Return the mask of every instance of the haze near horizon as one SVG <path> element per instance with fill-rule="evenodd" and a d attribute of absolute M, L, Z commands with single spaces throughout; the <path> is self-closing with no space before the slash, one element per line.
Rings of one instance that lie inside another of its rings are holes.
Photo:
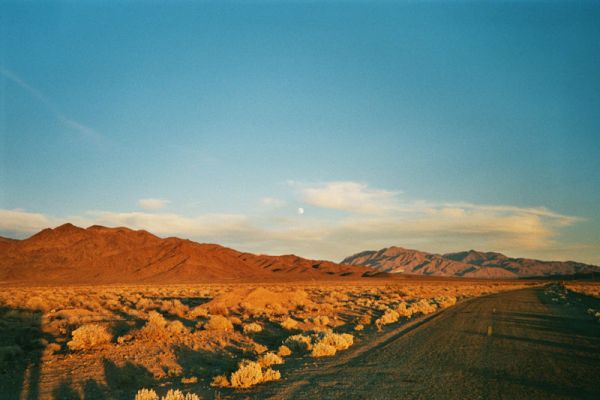
<path fill-rule="evenodd" d="M 22 239 L 44 228 L 63 224 L 121 226 L 220 244 L 255 253 L 284 254 L 337 261 L 359 251 L 395 245 L 438 253 L 474 249 L 542 259 L 571 260 L 600 264 L 600 41 L 600 4 L 591 2 L 450 3 L 326 2 L 210 2 L 163 5 L 148 2 L 42 3 L 3 2 L 0 6 L 0 235 Z"/>

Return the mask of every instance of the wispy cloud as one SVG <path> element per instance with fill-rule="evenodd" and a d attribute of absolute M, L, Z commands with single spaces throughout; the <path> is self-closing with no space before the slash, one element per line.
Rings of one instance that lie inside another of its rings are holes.
<path fill-rule="evenodd" d="M 137 201 L 140 208 L 152 210 L 160 209 L 165 207 L 169 202 L 170 201 L 165 199 L 151 198 L 144 198 Z"/>
<path fill-rule="evenodd" d="M 270 197 L 262 197 L 260 201 L 261 204 L 268 207 L 272 207 L 277 208 L 282 207 L 287 203 L 283 200 L 278 198 Z"/>
<path fill-rule="evenodd" d="M 395 199 L 400 192 L 369 188 L 366 184 L 349 181 L 338 181 L 336 182 L 330 182 L 314 186 L 307 186 L 296 183 L 295 185 L 300 187 L 303 201 L 313 206 L 317 207 L 351 212 L 365 214 L 380 214 L 394 207 Z"/>
<path fill-rule="evenodd" d="M 34 232 L 45 227 L 69 221 L 84 226 L 95 224 L 111 226 L 126 226 L 136 229 L 145 229 L 161 236 L 181 236 L 204 242 L 216 242 L 245 251 L 275 254 L 293 253 L 314 258 L 338 260 L 359 251 L 397 245 L 436 252 L 458 251 L 472 248 L 499 251 L 512 255 L 543 258 L 570 259 L 600 263 L 600 247 L 582 243 L 567 243 L 560 240 L 561 230 L 579 222 L 581 218 L 561 214 L 543 207 L 519 207 L 508 205 L 492 205 L 468 203 L 441 203 L 419 200 L 404 200 L 400 192 L 371 188 L 365 184 L 350 182 L 334 182 L 315 185 L 303 184 L 293 185 L 299 199 L 322 211 L 298 216 L 293 208 L 287 216 L 280 210 L 256 215 L 228 214 L 204 214 L 188 216 L 175 213 L 155 212 L 124 212 L 90 211 L 78 216 L 59 218 L 18 210 L 0 210 L 0 232 Z M 344 213 L 327 213 L 330 209 L 346 211 Z"/>
<path fill-rule="evenodd" d="M 98 143 L 104 140 L 104 137 L 92 128 L 66 115 L 41 91 L 37 89 L 19 76 L 14 72 L 0 65 L 0 75 L 16 84 L 17 85 L 45 106 L 62 125 L 84 138 Z"/>

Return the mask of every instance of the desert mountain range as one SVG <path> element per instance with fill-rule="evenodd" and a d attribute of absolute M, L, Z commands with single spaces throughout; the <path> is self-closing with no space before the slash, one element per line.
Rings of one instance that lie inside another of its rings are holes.
<path fill-rule="evenodd" d="M 600 267 L 571 261 L 544 261 L 522 258 L 512 258 L 496 252 L 483 252 L 472 250 L 441 255 L 397 247 L 390 247 L 375 251 L 365 251 L 343 259 L 342 264 L 359 265 L 370 267 L 381 272 L 400 274 L 409 274 L 447 276 L 455 276 L 475 278 L 513 278 L 561 275 L 590 274 L 594 272 L 600 273 Z"/>
<path fill-rule="evenodd" d="M 0 283 L 14 282 L 49 284 L 159 283 L 218 282 L 243 281 L 299 280 L 342 278 L 354 278 L 377 275 L 377 271 L 367 267 L 342 265 L 327 261 L 310 260 L 292 255 L 276 256 L 258 255 L 241 252 L 215 244 L 203 244 L 173 237 L 163 239 L 143 230 L 133 230 L 126 228 L 110 228 L 99 226 L 92 226 L 86 229 L 66 224 L 53 229 L 48 228 L 24 240 L 0 238 Z"/>
<path fill-rule="evenodd" d="M 95 225 L 85 229 L 68 223 L 53 229 L 47 228 L 26 239 L 19 240 L 0 237 L 0 283 L 80 284 L 229 282 L 254 281 L 301 281 L 368 277 L 392 274 L 407 274 L 480 278 L 513 278 L 537 276 L 584 274 L 600 271 L 599 267 L 573 262 L 549 262 L 519 258 L 510 258 L 499 253 L 470 251 L 440 255 L 396 247 L 385 248 L 378 251 L 365 251 L 346 258 L 340 264 L 328 261 L 306 259 L 293 255 L 274 256 L 245 253 L 215 244 L 199 243 L 174 237 L 161 238 L 146 231 L 126 228 L 109 228 Z"/>

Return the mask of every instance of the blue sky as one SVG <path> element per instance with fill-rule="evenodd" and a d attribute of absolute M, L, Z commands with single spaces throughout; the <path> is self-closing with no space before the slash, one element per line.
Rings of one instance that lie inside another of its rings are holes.
<path fill-rule="evenodd" d="M 600 11 L 598 2 L 242 2 L 178 2 L 166 5 L 155 2 L 1 2 L 0 7 L 0 135 L 0 235 L 24 238 L 42 227 L 64 223 L 122 225 L 227 245 L 252 252 L 287 253 L 337 260 L 358 251 L 396 245 L 437 252 L 474 248 L 548 259 L 572 259 L 600 263 Z"/>

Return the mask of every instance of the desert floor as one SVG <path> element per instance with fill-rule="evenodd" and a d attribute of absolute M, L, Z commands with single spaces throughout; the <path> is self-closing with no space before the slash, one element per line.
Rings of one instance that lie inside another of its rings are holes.
<path fill-rule="evenodd" d="M 164 397 L 170 389 L 195 394 L 204 399 L 276 399 L 341 398 L 350 399 L 433 398 L 599 398 L 600 390 L 594 380 L 600 374 L 600 337 L 598 284 L 569 283 L 565 286 L 525 281 L 410 280 L 307 283 L 143 286 L 3 287 L 0 295 L 0 399 L 132 399 L 144 387 Z"/>

